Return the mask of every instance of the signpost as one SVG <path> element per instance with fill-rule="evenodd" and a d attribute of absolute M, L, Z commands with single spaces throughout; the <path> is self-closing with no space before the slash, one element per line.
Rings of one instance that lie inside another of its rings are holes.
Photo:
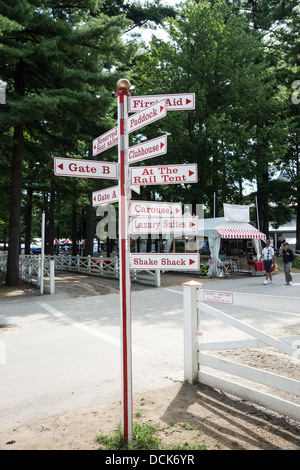
<path fill-rule="evenodd" d="M 128 226 L 128 212 L 130 197 L 130 184 L 128 176 L 129 172 L 128 157 L 128 103 L 130 84 L 127 79 L 120 79 L 117 84 L 117 89 L 115 96 L 118 100 L 118 125 L 119 133 L 118 137 L 119 141 L 118 149 L 119 167 L 119 257 L 120 294 L 121 348 L 122 378 L 122 431 L 125 442 L 132 442 L 132 349 L 131 326 L 131 287 L 130 264 L 130 240 Z"/>
<path fill-rule="evenodd" d="M 166 116 L 167 111 L 166 108 L 166 100 L 161 100 L 135 114 L 127 119 L 127 132 L 128 134 L 140 128 Z"/>
<path fill-rule="evenodd" d="M 131 220 L 130 225 L 130 234 L 162 234 L 191 235 L 195 235 L 198 231 L 198 218 L 191 216 L 185 216 L 181 217 L 136 217 Z"/>
<path fill-rule="evenodd" d="M 182 216 L 181 204 L 143 201 L 130 201 L 131 189 L 139 192 L 140 185 L 194 183 L 198 181 L 196 164 L 174 165 L 129 168 L 129 164 L 167 153 L 167 137 L 164 135 L 129 148 L 128 143 L 129 134 L 153 122 L 166 116 L 167 111 L 195 109 L 195 97 L 193 93 L 131 97 L 129 80 L 121 79 L 117 82 L 117 90 L 114 95 L 118 100 L 118 126 L 93 140 L 93 157 L 118 144 L 118 164 L 114 163 L 65 158 L 54 158 L 55 175 L 60 176 L 119 179 L 119 185 L 97 191 L 92 193 L 92 205 L 97 206 L 119 201 L 119 252 L 120 274 L 121 349 L 122 371 L 122 427 L 123 437 L 126 442 L 132 442 L 132 350 L 131 327 L 131 284 L 130 269 L 152 269 L 197 271 L 200 267 L 200 254 L 140 254 L 130 255 L 129 212 L 132 217 L 131 222 L 131 233 L 148 233 L 149 229 L 161 233 L 196 233 L 198 229 L 198 221 L 196 217 Z M 128 118 L 128 112 L 136 113 Z"/>
<path fill-rule="evenodd" d="M 134 163 L 143 160 L 158 156 L 167 153 L 167 136 L 163 134 L 163 136 L 138 144 L 129 148 L 128 158 L 129 164 Z"/>
<path fill-rule="evenodd" d="M 166 253 L 162 254 L 144 253 L 138 253 L 136 254 L 131 254 L 131 269 L 142 270 L 140 269 L 157 270 L 168 270 L 191 271 L 198 271 L 200 268 L 200 254 L 185 254 L 187 253 L 180 254 Z"/>
<path fill-rule="evenodd" d="M 183 164 L 181 165 L 172 165 L 144 167 L 134 167 L 130 169 L 131 177 L 131 181 L 133 185 L 146 185 L 169 184 L 194 183 L 198 181 L 197 170 L 197 164 Z"/>
<path fill-rule="evenodd" d="M 110 203 L 119 202 L 119 186 L 115 186 L 113 187 L 112 187 L 97 191 L 92 193 L 92 203 L 93 207 Z"/>
<path fill-rule="evenodd" d="M 161 95 L 139 96 L 131 96 L 129 100 L 129 112 L 135 112 L 140 111 L 152 105 L 158 101 L 164 99 L 166 100 L 166 105 L 167 111 L 184 110 L 191 110 L 195 108 L 195 93 L 184 93 L 182 94 L 165 94 Z"/>
<path fill-rule="evenodd" d="M 117 168 L 117 164 L 110 162 L 101 162 L 92 160 L 88 160 L 65 158 L 54 158 L 54 171 L 55 175 L 59 176 L 63 176 L 93 178 L 98 178 L 117 179 L 118 175 Z"/>
<path fill-rule="evenodd" d="M 228 304 L 233 304 L 233 293 L 229 292 L 214 291 L 210 291 L 204 290 L 203 293 L 203 301 L 206 302 L 212 302 Z"/>
<path fill-rule="evenodd" d="M 93 147 L 93 156 L 94 156 L 118 144 L 118 128 L 116 127 L 111 130 L 93 140 L 92 149 Z"/>
<path fill-rule="evenodd" d="M 147 215 L 152 216 L 169 216 L 176 217 L 182 214 L 182 208 L 180 203 L 153 202 L 143 201 L 131 201 L 130 205 L 129 214 L 131 216 L 143 216 Z"/>

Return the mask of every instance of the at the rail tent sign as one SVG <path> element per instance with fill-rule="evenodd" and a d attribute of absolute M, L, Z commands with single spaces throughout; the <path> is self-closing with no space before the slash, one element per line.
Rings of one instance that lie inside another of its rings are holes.
<path fill-rule="evenodd" d="M 132 349 L 131 326 L 131 270 L 145 269 L 168 270 L 199 270 L 200 262 L 199 254 L 176 254 L 172 253 L 130 254 L 130 234 L 150 233 L 195 234 L 198 228 L 197 217 L 182 216 L 181 204 L 165 202 L 131 201 L 131 188 L 139 193 L 141 185 L 172 184 L 189 184 L 198 182 L 197 165 L 193 164 L 132 167 L 129 172 L 129 164 L 167 154 L 167 135 L 161 136 L 129 147 L 129 135 L 143 127 L 165 117 L 169 111 L 191 110 L 195 108 L 195 93 L 142 96 L 131 96 L 130 90 L 131 86 L 127 79 L 120 79 L 117 83 L 117 90 L 114 95 L 118 102 L 118 125 L 92 141 L 93 157 L 114 146 L 118 145 L 118 163 L 65 158 L 55 159 L 55 174 L 59 176 L 118 179 L 118 185 L 97 191 L 92 194 L 92 205 L 96 206 L 119 202 L 119 255 L 120 277 L 121 360 L 122 370 L 122 429 L 123 437 L 126 442 L 132 442 Z M 130 117 L 127 113 L 133 113 Z"/>

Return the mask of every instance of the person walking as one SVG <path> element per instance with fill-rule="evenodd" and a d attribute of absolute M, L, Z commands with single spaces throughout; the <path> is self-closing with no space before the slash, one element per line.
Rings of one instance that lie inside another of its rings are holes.
<path fill-rule="evenodd" d="M 273 249 L 270 244 L 270 240 L 266 240 L 266 245 L 264 249 L 263 248 L 262 253 L 260 257 L 260 261 L 263 259 L 266 274 L 266 278 L 264 282 L 264 284 L 266 284 L 273 283 L 271 270 L 272 264 L 275 265 L 275 254 Z"/>
<path fill-rule="evenodd" d="M 292 281 L 292 277 L 290 272 L 291 270 L 292 263 L 294 259 L 294 255 L 292 250 L 289 247 L 289 245 L 286 241 L 283 245 L 283 248 L 282 253 L 284 270 L 286 285 L 290 285 Z"/>

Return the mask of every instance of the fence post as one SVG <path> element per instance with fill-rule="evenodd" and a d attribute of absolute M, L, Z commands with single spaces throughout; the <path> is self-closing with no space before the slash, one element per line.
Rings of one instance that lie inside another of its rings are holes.
<path fill-rule="evenodd" d="M 184 318 L 184 380 L 185 380 L 192 384 L 198 381 L 198 371 L 197 348 L 197 339 L 196 335 L 197 331 L 197 290 L 202 287 L 203 284 L 195 281 L 189 281 L 181 284 L 183 285 L 183 296 Z"/>
<path fill-rule="evenodd" d="M 161 272 L 162 271 L 158 270 L 153 271 L 155 272 L 155 285 L 156 287 L 160 287 L 161 285 Z"/>
<path fill-rule="evenodd" d="M 116 256 L 115 255 L 114 262 L 114 277 L 117 278 L 119 277 L 119 258 Z"/>
<path fill-rule="evenodd" d="M 24 259 L 22 255 L 19 257 L 19 261 L 21 264 L 21 279 L 23 282 L 24 278 L 24 270 L 25 272 L 24 265 Z"/>
<path fill-rule="evenodd" d="M 50 294 L 54 294 L 55 290 L 55 260 L 56 259 L 52 258 L 50 260 L 50 266 L 49 270 L 50 270 L 49 274 L 50 280 Z"/>
<path fill-rule="evenodd" d="M 38 286 L 40 289 L 40 293 L 43 294 L 44 292 L 44 264 L 41 259 L 42 258 L 38 258 Z"/>

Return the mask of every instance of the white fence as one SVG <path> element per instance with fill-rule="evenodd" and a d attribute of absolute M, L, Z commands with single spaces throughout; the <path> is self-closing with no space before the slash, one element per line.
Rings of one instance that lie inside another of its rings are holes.
<path fill-rule="evenodd" d="M 41 292 L 54 293 L 55 287 L 54 283 L 55 275 L 55 270 L 60 270 L 77 272 L 109 278 L 119 279 L 119 257 L 112 258 L 96 257 L 86 257 L 78 256 L 74 257 L 69 255 L 46 256 L 42 257 L 38 255 L 21 255 L 19 259 L 20 279 L 38 286 Z M 135 270 L 131 272 L 131 281 L 149 285 L 159 287 L 161 282 L 160 271 L 153 271 L 147 270 L 139 271 Z M 6 272 L 7 255 L 0 255 L 0 271 Z M 41 275 L 43 270 L 44 276 Z"/>
<path fill-rule="evenodd" d="M 20 280 L 24 281 L 37 286 L 40 290 L 41 294 L 48 293 L 53 294 L 55 289 L 54 284 L 55 273 L 54 268 L 54 259 L 46 255 L 43 260 L 40 256 L 28 255 L 20 255 L 19 260 L 19 276 Z M 6 272 L 7 262 L 7 255 L 0 255 L 0 272 Z"/>
<path fill-rule="evenodd" d="M 285 377 L 256 368 L 251 367 L 205 353 L 204 351 L 253 348 L 270 346 L 292 357 L 290 361 L 297 361 L 300 367 L 299 350 L 290 344 L 300 344 L 300 336 L 275 338 L 226 314 L 218 309 L 203 302 L 203 292 L 200 284 L 193 282 L 183 284 L 184 288 L 184 373 L 185 379 L 191 383 L 200 382 L 217 389 L 257 404 L 266 408 L 300 421 L 300 405 L 277 397 L 246 385 L 241 384 L 241 380 L 228 379 L 228 374 L 250 381 L 252 385 L 259 384 L 300 397 L 300 381 Z M 253 337 L 254 339 L 225 342 L 197 343 L 197 333 L 200 322 L 201 312 L 205 312 Z M 250 294 L 244 294 L 244 298 L 239 295 L 235 301 L 235 305 L 245 305 L 250 306 L 249 299 Z M 218 374 L 205 372 L 202 366 L 219 371 Z M 299 313 L 299 299 L 293 299 L 297 307 Z M 285 309 L 288 307 L 285 299 Z M 255 295 L 251 294 L 254 300 Z M 261 301 L 263 296 L 259 296 Z M 293 304 L 292 300 L 289 306 Z"/>
<path fill-rule="evenodd" d="M 108 258 L 87 256 L 89 257 L 75 256 L 77 257 L 69 256 L 59 255 L 55 257 L 55 270 L 65 270 L 86 273 L 92 275 L 96 275 L 104 277 L 119 279 L 119 257 Z M 133 270 L 135 271 L 131 271 L 131 277 L 132 281 L 154 286 L 160 287 L 160 271 L 147 270 L 139 271 Z"/>

